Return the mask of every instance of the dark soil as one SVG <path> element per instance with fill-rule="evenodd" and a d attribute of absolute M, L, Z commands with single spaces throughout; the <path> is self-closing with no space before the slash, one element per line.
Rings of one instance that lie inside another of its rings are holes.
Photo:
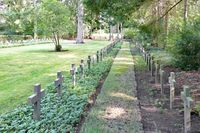
<path fill-rule="evenodd" d="M 200 90 L 200 71 L 184 72 L 169 66 L 164 68 L 165 74 L 164 96 L 160 94 L 160 86 L 159 84 L 155 84 L 155 79 L 151 76 L 150 72 L 144 71 L 146 72 L 137 71 L 136 69 L 136 75 L 138 96 L 140 103 L 143 126 L 146 133 L 183 133 L 183 127 L 184 129 L 183 120 L 184 119 L 183 112 L 183 103 L 180 97 L 180 93 L 183 89 L 182 90 L 182 85 L 187 85 L 191 86 L 191 89 L 196 91 L 197 92 L 196 90 Z M 175 100 L 174 105 L 172 110 L 169 109 L 169 87 L 168 82 L 167 80 L 170 72 L 175 72 L 176 77 Z M 191 118 L 192 122 L 192 126 L 191 133 L 200 133 L 200 118 L 196 114 L 192 112 Z M 196 99 L 198 100 L 198 96 Z M 199 100 L 200 102 L 200 97 Z"/>

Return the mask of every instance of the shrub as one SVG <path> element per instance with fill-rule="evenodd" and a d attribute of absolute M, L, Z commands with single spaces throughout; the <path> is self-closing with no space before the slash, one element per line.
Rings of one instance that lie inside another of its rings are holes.
<path fill-rule="evenodd" d="M 126 29 L 124 34 L 124 38 L 127 39 L 133 39 L 135 37 L 135 33 L 134 30 L 130 29 Z"/>
<path fill-rule="evenodd" d="M 177 40 L 175 45 L 174 54 L 176 58 L 175 65 L 183 69 L 184 70 L 196 70 L 200 68 L 200 22 L 199 20 L 191 24 L 187 25 L 180 33 L 180 39 Z"/>

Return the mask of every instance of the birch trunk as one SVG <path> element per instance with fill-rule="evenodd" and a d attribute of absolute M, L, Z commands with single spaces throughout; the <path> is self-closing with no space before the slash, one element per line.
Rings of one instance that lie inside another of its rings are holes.
<path fill-rule="evenodd" d="M 167 44 L 168 28 L 169 14 L 168 12 L 165 17 L 165 24 L 164 28 L 165 32 L 165 41 L 163 45 L 164 50 Z M 169 2 L 168 0 L 167 0 L 165 4 L 165 12 L 167 12 L 169 8 L 170 3 Z"/>
<path fill-rule="evenodd" d="M 78 12 L 77 16 L 78 20 L 77 25 L 77 36 L 76 43 L 81 44 L 79 43 L 84 43 L 84 38 L 83 40 L 84 35 L 82 34 L 84 34 L 83 19 L 84 12 L 83 1 L 82 0 L 78 0 Z"/>
<path fill-rule="evenodd" d="M 188 0 L 184 0 L 184 22 L 186 25 L 188 14 Z"/>
<path fill-rule="evenodd" d="M 37 7 L 37 2 L 38 1 L 34 0 L 34 39 L 36 42 L 37 36 L 37 9 L 36 11 Z"/>

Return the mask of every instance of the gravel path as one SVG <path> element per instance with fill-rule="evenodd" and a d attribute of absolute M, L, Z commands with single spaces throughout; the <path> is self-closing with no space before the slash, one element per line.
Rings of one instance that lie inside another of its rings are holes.
<path fill-rule="evenodd" d="M 98 133 L 96 132 L 103 133 L 143 133 L 143 129 L 142 127 L 140 110 L 139 108 L 136 89 L 137 84 L 136 84 L 134 68 L 134 62 L 132 56 L 130 52 L 129 45 L 128 43 L 124 43 L 115 60 L 110 72 L 96 101 L 96 103 L 91 111 L 88 116 L 85 123 L 83 125 L 81 132 L 84 133 Z"/>

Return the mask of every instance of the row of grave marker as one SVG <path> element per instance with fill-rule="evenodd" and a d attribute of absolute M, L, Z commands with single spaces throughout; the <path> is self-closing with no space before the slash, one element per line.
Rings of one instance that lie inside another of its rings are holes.
<path fill-rule="evenodd" d="M 30 43 L 41 42 L 50 41 L 50 39 L 48 38 L 43 38 L 41 39 L 32 39 L 22 40 L 24 39 L 16 40 L 0 40 L 0 45 L 6 45 L 4 44 L 11 45 L 18 43 Z"/>
<path fill-rule="evenodd" d="M 136 46 L 139 50 L 139 51 L 142 55 L 147 65 L 149 71 L 151 71 L 151 76 L 153 77 L 154 75 L 155 79 L 155 83 L 157 84 L 159 83 L 160 85 L 161 93 L 163 96 L 164 92 L 164 76 L 165 72 L 163 69 L 163 65 L 158 63 L 158 61 L 153 59 L 155 58 L 148 52 L 142 46 L 136 42 Z M 183 100 L 184 108 L 184 133 L 188 133 L 191 129 L 191 104 L 193 100 L 192 99 L 190 95 L 190 90 L 189 86 L 184 85 L 183 87 L 183 91 L 181 93 L 181 99 Z M 168 78 L 169 87 L 170 91 L 170 99 L 169 97 L 170 103 L 170 109 L 173 109 L 173 105 L 175 94 L 175 85 L 176 81 L 175 78 L 175 74 L 174 72 L 170 72 L 170 76 Z"/>
<path fill-rule="evenodd" d="M 41 110 L 41 100 L 44 95 L 45 95 L 45 91 L 41 89 L 41 85 L 39 84 L 35 84 L 34 87 L 34 94 L 28 97 L 28 103 L 32 105 L 33 107 L 33 119 L 36 120 L 40 120 Z M 98 50 L 96 53 L 96 63 L 98 63 L 103 60 L 103 59 L 119 41 L 120 40 L 117 40 L 100 50 L 100 53 Z M 57 78 L 54 82 L 55 88 L 57 92 L 58 97 L 60 97 L 61 99 L 62 93 L 62 83 L 64 80 L 64 78 L 61 71 L 57 72 Z M 87 66 L 88 66 L 89 71 L 91 68 L 91 56 L 89 55 L 87 60 L 87 64 L 84 64 L 84 60 L 82 59 L 80 63 L 79 69 L 80 71 L 79 73 L 81 78 L 84 78 L 84 67 Z M 77 85 L 76 84 L 76 74 L 78 73 L 75 64 L 71 64 L 70 72 L 73 86 Z M 94 65 L 95 61 L 95 59 L 93 63 Z"/>

